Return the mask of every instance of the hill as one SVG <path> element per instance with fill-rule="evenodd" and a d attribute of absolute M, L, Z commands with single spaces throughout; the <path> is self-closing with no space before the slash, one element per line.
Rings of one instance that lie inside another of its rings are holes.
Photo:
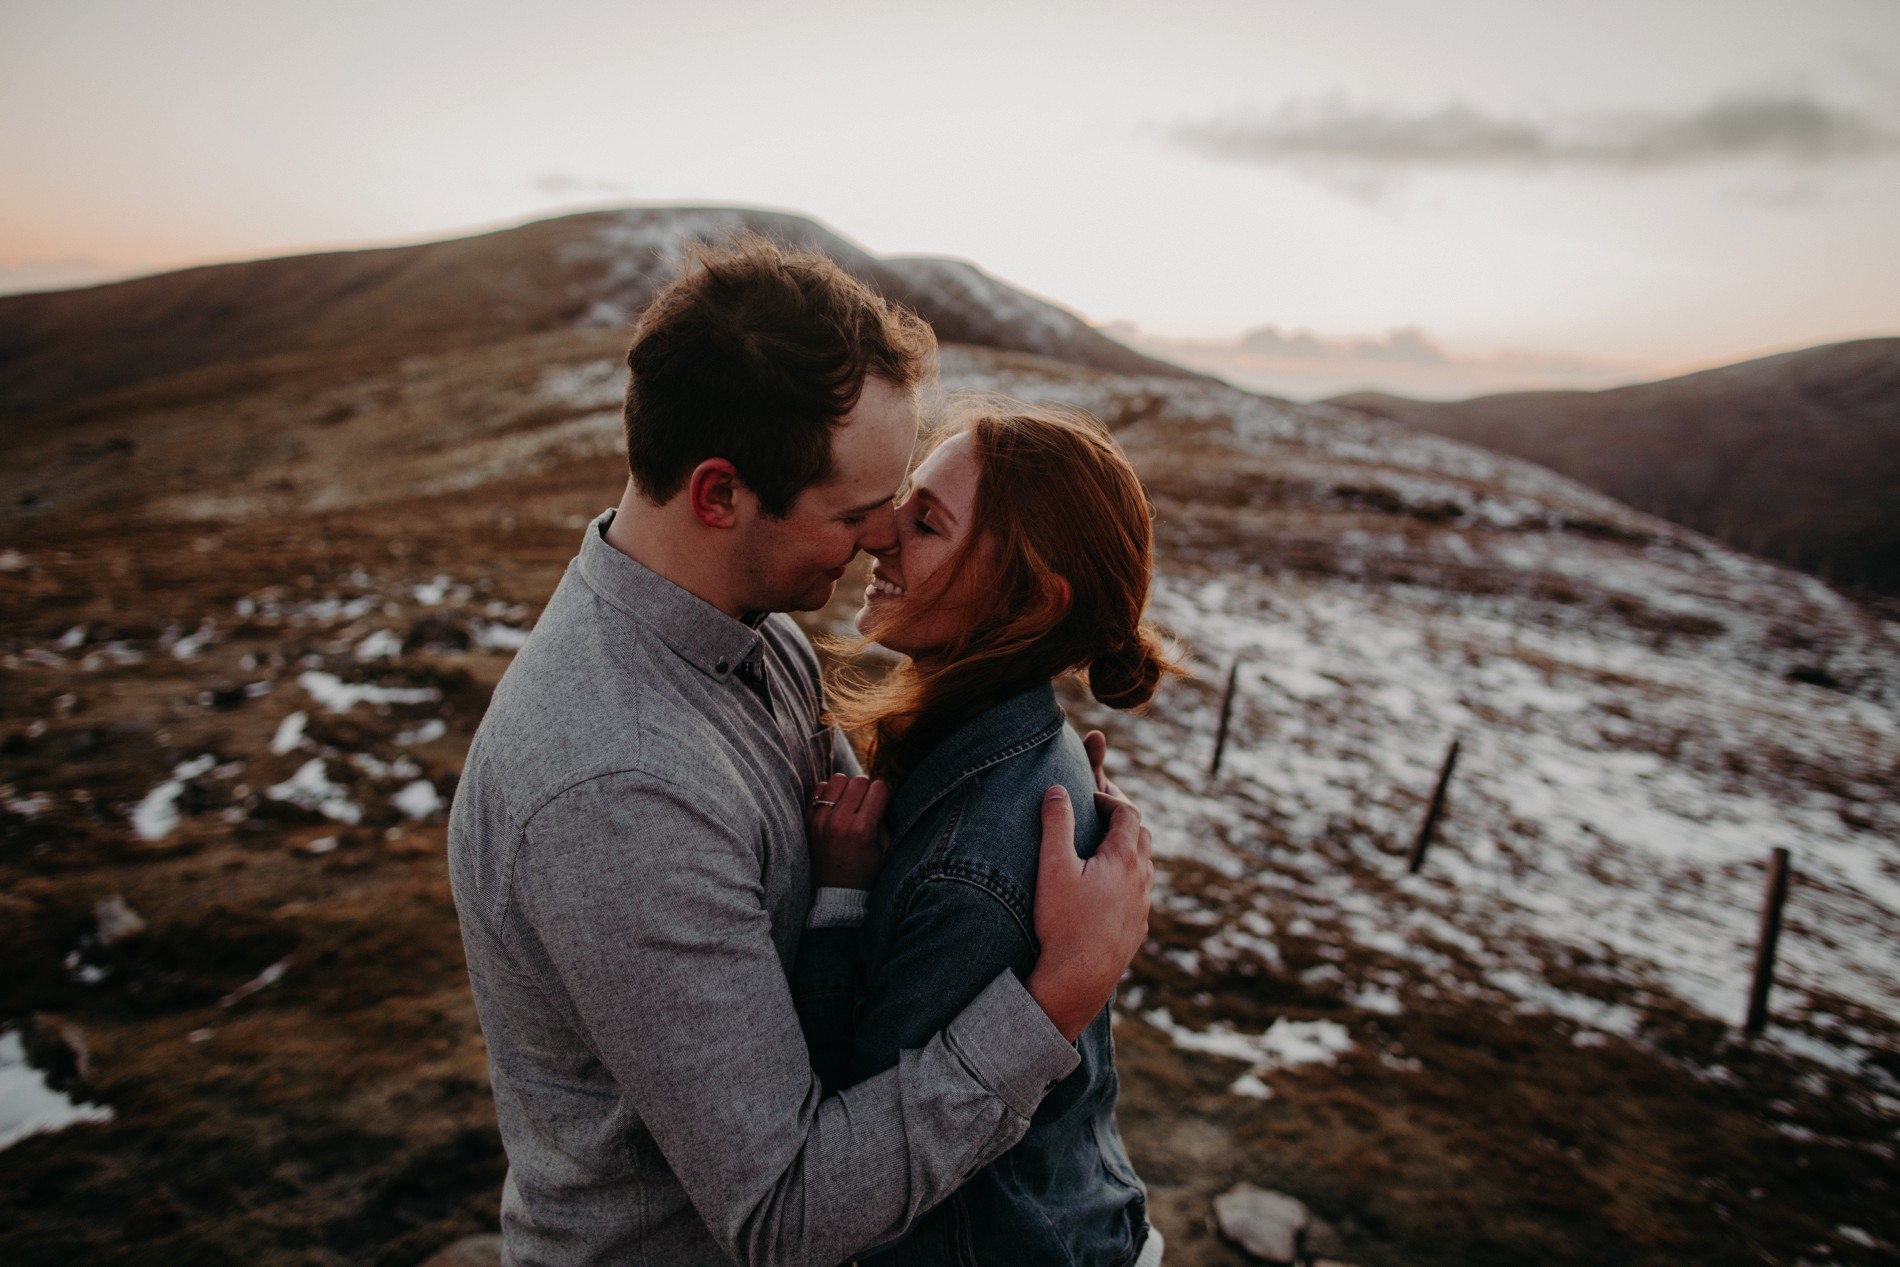
<path fill-rule="evenodd" d="M 1819 346 L 1651 383 L 1599 391 L 1523 392 L 1431 403 L 1373 392 L 1337 397 L 1328 402 L 1534 461 L 1644 509 L 1755 553 L 1776 558 L 1842 583 L 1900 597 L 1900 376 L 1900 337 Z"/>
<path fill-rule="evenodd" d="M 1120 373 L 1026 352 L 946 342 L 943 384 L 1085 407 L 1114 428 L 1156 507 L 1157 571 L 1151 606 L 1195 669 L 1142 716 L 1112 714 L 1065 688 L 1071 719 L 1110 732 L 1113 772 L 1154 826 L 1158 876 L 1150 939 L 1115 1007 L 1123 1130 L 1175 1267 L 1238 1267 L 1241 1255 L 1208 1227 L 1211 1196 L 1241 1179 L 1294 1193 L 1316 1212 L 1310 1255 L 1370 1267 L 1884 1261 L 1900 1237 L 1891 1166 L 1900 1110 L 1900 633 L 1814 580 L 1636 510 L 1531 463 L 1336 408 L 1292 405 L 1170 372 Z M 597 513 L 620 495 L 623 315 L 570 311 L 538 332 L 502 319 L 420 337 L 400 357 L 334 329 L 328 343 L 208 362 L 70 402 L 0 436 L 0 495 L 27 508 L 0 523 L 0 1097 L 40 1073 L 93 1108 L 75 1125 L 0 1148 L 0 1223 L 11 1262 L 418 1264 L 449 1240 L 494 1228 L 504 1163 L 445 870 L 445 811 L 488 698 Z M 1766 1033 L 1739 1035 L 1766 854 L 1791 846 L 1795 877 Z M 1464 751 L 1424 871 L 1408 876 L 1403 857 L 1451 737 Z M 573 280 L 582 295 L 613 295 L 616 260 L 591 234 Z M 1014 298 L 971 284 L 971 320 L 1022 329 Z M 808 630 L 843 634 L 865 578 L 861 564 Z M 1222 771 L 1206 770 L 1228 666 L 1238 682 Z"/>
<path fill-rule="evenodd" d="M 879 258 L 807 218 L 755 209 L 648 208 L 574 215 L 452 241 L 207 266 L 76 290 L 0 297 L 0 422 L 11 422 L 105 392 L 207 367 L 284 356 L 335 355 L 388 360 L 557 330 L 626 327 L 674 271 L 688 239 L 718 240 L 745 229 L 827 254 L 894 300 L 912 307 L 933 324 L 941 339 L 1055 356 L 1074 363 L 1126 373 L 1190 373 L 1125 348 L 1058 306 L 1021 292 L 961 261 L 932 258 Z"/>

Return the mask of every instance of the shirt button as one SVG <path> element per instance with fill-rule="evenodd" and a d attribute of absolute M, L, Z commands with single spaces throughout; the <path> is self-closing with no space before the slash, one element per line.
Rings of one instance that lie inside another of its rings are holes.
<path fill-rule="evenodd" d="M 729 671 L 729 666 L 726 660 L 722 659 L 716 662 L 715 669 L 716 672 L 723 675 Z"/>

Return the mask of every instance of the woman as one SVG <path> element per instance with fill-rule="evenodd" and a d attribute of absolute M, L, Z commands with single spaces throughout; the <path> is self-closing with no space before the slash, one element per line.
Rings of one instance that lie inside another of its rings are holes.
<path fill-rule="evenodd" d="M 809 1020 L 815 1067 L 832 1087 L 850 1086 L 895 1064 L 901 1051 L 921 1045 L 1006 968 L 1026 977 L 1036 958 L 1032 913 L 1044 790 L 1062 784 L 1075 808 L 1079 852 L 1092 853 L 1107 825 L 1095 807 L 1090 759 L 1056 703 L 1052 679 L 1076 671 L 1099 701 L 1121 710 L 1145 705 L 1171 665 L 1142 616 L 1151 571 L 1152 537 L 1147 500 L 1130 465 L 1105 430 L 1085 416 L 1020 410 L 978 412 L 939 444 L 918 470 L 897 516 L 896 545 L 878 554 L 857 626 L 862 635 L 905 657 L 883 681 L 834 689 L 834 717 L 861 741 L 874 782 L 837 775 L 817 791 L 810 822 L 817 875 L 870 874 L 880 816 L 890 839 L 858 939 L 855 1008 L 816 944 L 801 959 L 798 993 Z M 1081 1065 L 1042 1100 L 1024 1137 L 869 1262 L 881 1264 L 1151 1264 L 1160 1262 L 1160 1238 L 1146 1225 L 1144 1193 L 1119 1138 L 1109 1013 L 1105 1008 L 1076 1040 Z"/>

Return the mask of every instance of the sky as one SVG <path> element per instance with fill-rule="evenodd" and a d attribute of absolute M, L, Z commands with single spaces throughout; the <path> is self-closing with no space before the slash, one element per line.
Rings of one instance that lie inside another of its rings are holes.
<path fill-rule="evenodd" d="M 1601 0 L 1588 6 L 1525 0 L 1229 0 L 782 4 L 303 0 L 3 0 L 0 4 L 0 292 L 56 288 L 202 262 L 446 237 L 584 208 L 630 204 L 758 205 L 807 213 L 877 253 L 956 255 L 1162 353 L 1292 396 L 1371 386 L 1441 397 L 1506 387 L 1624 382 L 1837 339 L 1900 333 L 1900 8 L 1897 0 Z"/>

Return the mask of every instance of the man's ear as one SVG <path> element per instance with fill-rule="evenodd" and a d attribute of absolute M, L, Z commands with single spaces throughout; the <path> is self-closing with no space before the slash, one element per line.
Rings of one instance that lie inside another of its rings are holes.
<path fill-rule="evenodd" d="M 714 528 L 732 528 L 737 524 L 739 516 L 739 500 L 743 486 L 732 463 L 725 458 L 709 458 L 700 462 L 690 474 L 687 487 L 693 513 L 701 523 Z"/>

